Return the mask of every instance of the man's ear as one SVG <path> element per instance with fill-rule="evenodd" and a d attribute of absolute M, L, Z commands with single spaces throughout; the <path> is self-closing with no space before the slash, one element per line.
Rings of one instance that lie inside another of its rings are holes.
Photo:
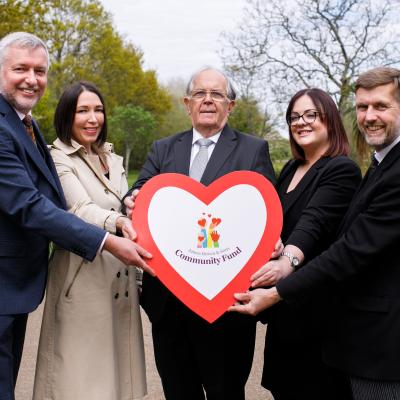
<path fill-rule="evenodd" d="M 228 110 L 227 110 L 229 114 L 232 111 L 235 106 L 236 105 L 235 100 L 230 100 L 228 106 Z"/>
<path fill-rule="evenodd" d="M 184 101 L 183 99 L 186 109 L 186 110 L 189 116 L 191 114 L 190 107 L 189 108 L 190 99 L 188 97 L 184 97 Z"/>

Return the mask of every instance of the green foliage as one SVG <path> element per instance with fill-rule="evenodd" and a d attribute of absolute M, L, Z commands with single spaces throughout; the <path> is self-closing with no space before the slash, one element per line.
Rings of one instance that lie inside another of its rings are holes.
<path fill-rule="evenodd" d="M 116 106 L 112 116 L 109 120 L 109 137 L 115 143 L 117 153 L 125 154 L 125 168 L 128 172 L 129 167 L 136 168 L 140 168 L 144 161 L 149 148 L 155 137 L 154 130 L 156 126 L 156 122 L 152 114 L 140 107 L 130 105 L 125 106 Z"/>
<path fill-rule="evenodd" d="M 289 141 L 286 139 L 281 137 L 281 138 L 274 137 L 268 141 L 271 160 L 273 164 L 277 178 L 283 167 L 290 158 L 292 157 L 290 149 Z"/>
<path fill-rule="evenodd" d="M 113 27 L 112 19 L 98 0 L 9 0 L 0 0 L 0 35 L 3 36 L 12 31 L 26 31 L 34 33 L 45 41 L 48 46 L 52 63 L 49 73 L 48 90 L 34 111 L 34 115 L 38 119 L 47 140 L 52 141 L 55 135 L 52 125 L 54 110 L 60 95 L 66 86 L 78 80 L 90 80 L 98 86 L 105 98 L 108 114 L 111 115 L 116 107 L 131 104 L 151 113 L 156 125 L 161 125 L 166 113 L 171 109 L 171 101 L 168 92 L 158 84 L 155 71 L 143 71 L 142 54 L 132 44 L 125 41 Z"/>
<path fill-rule="evenodd" d="M 265 129 L 267 122 L 265 117 L 260 110 L 256 99 L 252 97 L 244 97 L 236 100 L 236 104 L 229 118 L 229 123 L 231 127 L 240 131 L 252 134 L 256 136 L 263 137 L 265 136 Z"/>
<path fill-rule="evenodd" d="M 169 93 L 171 98 L 171 108 L 166 114 L 162 124 L 159 129 L 158 133 L 160 137 L 164 137 L 182 131 L 187 130 L 191 128 L 191 122 L 186 110 L 183 100 L 185 89 L 185 83 L 181 80 L 174 80 L 169 83 L 166 89 Z"/>

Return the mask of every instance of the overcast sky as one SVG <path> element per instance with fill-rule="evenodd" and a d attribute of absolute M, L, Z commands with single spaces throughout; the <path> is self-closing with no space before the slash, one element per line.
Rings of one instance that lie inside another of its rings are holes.
<path fill-rule="evenodd" d="M 118 32 L 130 40 L 144 52 L 145 69 L 155 69 L 161 82 L 166 83 L 173 78 L 183 77 L 185 80 L 189 78 L 192 72 L 205 65 L 209 65 L 221 68 L 221 60 L 216 51 L 221 47 L 220 35 L 221 31 L 231 31 L 238 25 L 242 18 L 242 11 L 246 1 L 242 0 L 101 0 L 106 10 L 113 15 L 114 24 Z"/>

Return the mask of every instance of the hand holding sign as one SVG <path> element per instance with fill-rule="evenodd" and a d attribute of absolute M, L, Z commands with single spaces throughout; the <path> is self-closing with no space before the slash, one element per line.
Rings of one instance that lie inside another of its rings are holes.
<path fill-rule="evenodd" d="M 209 322 L 213 321 L 223 314 L 234 301 L 233 293 L 247 290 L 250 285 L 250 276 L 267 262 L 279 237 L 282 225 L 282 212 L 278 195 L 270 182 L 261 175 L 253 172 L 239 171 L 228 174 L 217 180 L 207 187 L 183 175 L 177 174 L 161 174 L 148 181 L 143 187 L 138 195 L 133 213 L 133 222 L 138 235 L 138 243 L 151 251 L 154 258 L 148 262 L 165 286 L 186 305 Z"/>

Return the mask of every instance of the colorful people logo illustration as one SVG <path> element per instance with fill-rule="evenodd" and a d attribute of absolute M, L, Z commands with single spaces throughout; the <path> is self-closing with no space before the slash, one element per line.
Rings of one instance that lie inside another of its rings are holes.
<path fill-rule="evenodd" d="M 213 216 L 210 214 L 203 213 L 203 215 L 197 222 L 200 228 L 197 238 L 197 248 L 219 248 L 219 241 L 220 235 L 215 229 L 221 222 L 221 218 L 210 218 Z M 208 227 L 207 224 L 207 218 L 208 216 Z"/>

